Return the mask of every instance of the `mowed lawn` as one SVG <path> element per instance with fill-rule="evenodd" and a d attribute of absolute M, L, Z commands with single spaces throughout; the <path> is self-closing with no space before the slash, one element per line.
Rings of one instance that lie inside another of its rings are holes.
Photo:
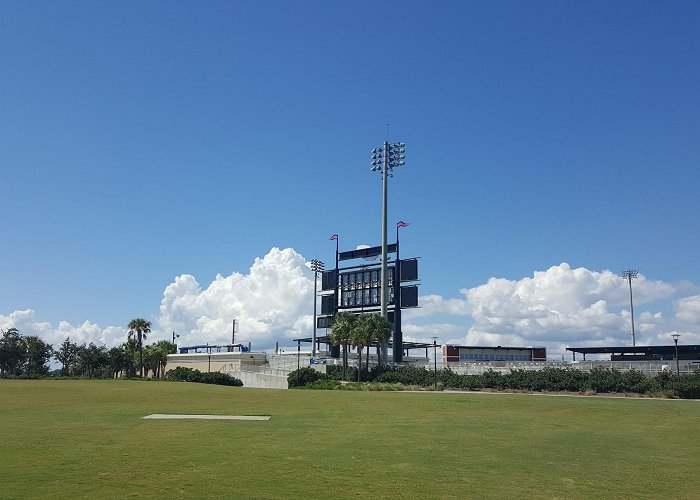
<path fill-rule="evenodd" d="M 264 390 L 181 383 L 127 381 L 0 381 L 0 498 L 112 498 L 135 497 L 174 498 L 527 498 L 700 498 L 700 401 L 557 397 L 498 394 L 344 392 L 340 391 Z M 271 415 L 270 421 L 142 420 L 143 416 L 154 413 L 245 415 Z"/>

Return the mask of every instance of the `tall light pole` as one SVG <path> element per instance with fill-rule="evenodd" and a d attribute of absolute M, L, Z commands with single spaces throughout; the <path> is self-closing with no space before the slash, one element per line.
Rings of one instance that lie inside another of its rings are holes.
<path fill-rule="evenodd" d="M 434 389 L 436 392 L 437 388 L 437 346 L 436 342 L 438 337 L 433 335 L 432 340 L 433 338 L 434 356 Z"/>
<path fill-rule="evenodd" d="M 372 171 L 380 172 L 382 176 L 382 188 L 383 192 L 382 203 L 382 244 L 380 287 L 380 300 L 381 306 L 380 313 L 383 318 L 388 319 L 387 310 L 387 218 L 387 195 L 388 177 L 393 175 L 393 168 L 405 165 L 405 144 L 400 142 L 390 143 L 386 140 L 382 147 L 372 149 L 371 159 Z M 386 359 L 386 352 L 383 352 L 382 358 Z M 384 344 L 381 351 L 385 351 Z M 399 301 L 397 296 L 394 301 Z"/>
<path fill-rule="evenodd" d="M 635 339 L 634 316 L 633 304 L 632 291 L 632 280 L 638 277 L 638 270 L 629 269 L 621 272 L 619 275 L 629 282 L 630 300 L 631 321 L 632 339 L 632 343 L 634 347 L 636 344 Z"/>
<path fill-rule="evenodd" d="M 317 279 L 318 273 L 324 271 L 324 264 L 321 260 L 313 259 L 310 263 L 310 267 L 314 274 L 314 302 L 313 325 L 312 348 L 312 358 L 315 358 L 316 354 L 316 331 L 317 327 L 316 323 L 317 307 Z"/>
<path fill-rule="evenodd" d="M 677 368 L 677 376 L 679 376 L 679 366 L 678 345 L 678 339 L 681 335 L 677 333 L 673 333 L 672 336 L 674 340 L 675 344 L 675 353 Z"/>

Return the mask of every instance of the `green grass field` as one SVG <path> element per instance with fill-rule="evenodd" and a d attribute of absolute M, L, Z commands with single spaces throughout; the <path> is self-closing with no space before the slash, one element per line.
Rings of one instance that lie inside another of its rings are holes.
<path fill-rule="evenodd" d="M 0 380 L 0 413 L 2 421 L 0 447 L 0 498 L 117 498 L 128 497 L 185 498 L 467 498 L 700 498 L 700 401 L 557 397 L 504 394 L 409 393 L 330 391 L 275 391 L 181 383 L 126 381 L 28 381 Z M 142 420 L 151 413 L 271 415 L 270 421 Z"/>

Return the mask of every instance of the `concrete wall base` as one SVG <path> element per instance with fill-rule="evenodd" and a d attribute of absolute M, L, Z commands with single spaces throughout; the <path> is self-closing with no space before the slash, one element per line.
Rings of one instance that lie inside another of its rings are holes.
<path fill-rule="evenodd" d="M 288 384 L 286 376 L 275 375 L 248 371 L 232 370 L 228 370 L 224 372 L 242 381 L 245 387 L 263 388 L 270 389 L 288 389 Z"/>

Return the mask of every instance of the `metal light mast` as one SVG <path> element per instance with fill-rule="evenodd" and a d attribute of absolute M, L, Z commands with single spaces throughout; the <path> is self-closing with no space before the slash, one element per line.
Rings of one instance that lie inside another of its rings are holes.
<path fill-rule="evenodd" d="M 312 358 L 315 358 L 316 354 L 316 337 L 317 321 L 316 317 L 317 313 L 317 277 L 319 272 L 323 272 L 324 268 L 324 264 L 321 260 L 314 259 L 310 261 L 310 267 L 314 274 L 314 302 L 313 325 L 312 350 Z"/>
<path fill-rule="evenodd" d="M 634 314 L 633 306 L 632 285 L 632 280 L 638 277 L 638 270 L 629 269 L 621 272 L 619 275 L 629 282 L 630 300 L 631 321 L 632 339 L 632 343 L 634 347 L 636 345 L 635 340 Z"/>
<path fill-rule="evenodd" d="M 381 315 L 387 319 L 387 286 L 386 288 L 387 265 L 387 177 L 393 177 L 393 168 L 405 165 L 405 144 L 400 142 L 396 142 L 392 144 L 388 142 L 384 142 L 383 146 L 372 150 L 372 166 L 371 170 L 380 172 L 382 176 L 383 187 L 382 214 L 382 244 L 381 267 L 381 287 L 380 291 Z"/>
<path fill-rule="evenodd" d="M 431 337 L 433 341 L 434 353 L 434 391 L 437 391 L 437 344 L 436 342 L 438 338 L 437 336 L 432 336 L 434 337 Z"/>
<path fill-rule="evenodd" d="M 675 332 L 671 335 L 675 343 L 675 353 L 677 369 L 677 376 L 681 375 L 680 374 L 679 366 L 678 345 L 678 340 L 680 336 L 680 334 L 676 332 Z"/>

